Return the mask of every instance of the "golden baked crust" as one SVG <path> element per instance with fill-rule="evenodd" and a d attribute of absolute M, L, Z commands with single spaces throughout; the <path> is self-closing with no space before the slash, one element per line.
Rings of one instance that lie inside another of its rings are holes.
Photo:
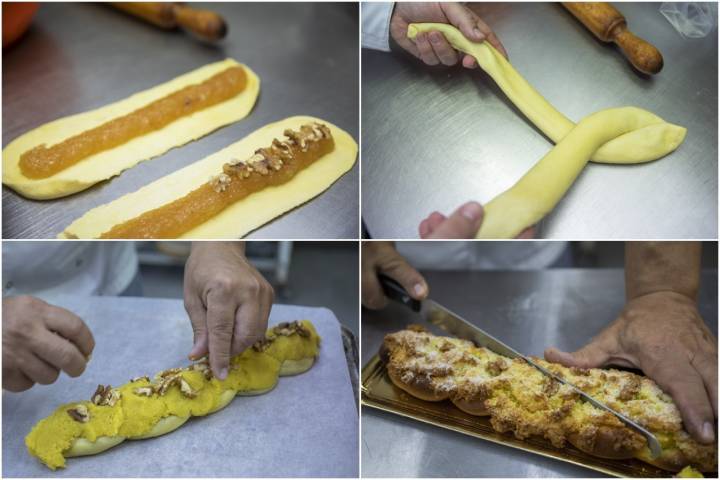
<path fill-rule="evenodd" d="M 636 458 L 668 471 L 678 471 L 689 464 L 701 471 L 710 472 L 717 470 L 717 445 L 702 445 L 696 442 L 684 431 L 679 411 L 670 397 L 648 378 L 628 372 L 611 369 L 585 369 L 569 368 L 534 358 L 541 365 L 616 410 L 629 417 L 655 434 L 663 447 L 662 456 L 652 460 L 643 437 L 625 426 L 613 415 L 586 402 L 569 387 L 550 378 L 520 359 L 510 359 L 464 340 L 434 335 L 416 325 L 386 336 L 380 352 L 391 380 L 397 386 L 415 397 L 432 401 L 450 400 L 461 410 L 474 415 L 489 415 L 492 426 L 500 432 L 511 432 L 520 440 L 536 435 L 545 438 L 560 449 L 568 443 L 585 452 L 599 457 L 622 459 Z"/>

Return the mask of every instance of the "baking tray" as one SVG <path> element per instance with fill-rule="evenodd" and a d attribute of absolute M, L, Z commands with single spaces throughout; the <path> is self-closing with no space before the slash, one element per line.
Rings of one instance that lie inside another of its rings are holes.
<path fill-rule="evenodd" d="M 591 456 L 569 445 L 562 449 L 555 448 L 549 441 L 538 437 L 520 440 L 509 434 L 499 433 L 492 428 L 488 417 L 473 416 L 461 411 L 449 401 L 437 402 L 424 401 L 411 396 L 394 385 L 389 378 L 381 360 L 376 354 L 363 368 L 361 376 L 361 401 L 363 405 L 399 415 L 467 435 L 587 468 L 615 477 L 673 477 L 671 473 L 637 460 L 610 460 Z M 717 474 L 706 474 L 708 478 L 717 477 Z"/>

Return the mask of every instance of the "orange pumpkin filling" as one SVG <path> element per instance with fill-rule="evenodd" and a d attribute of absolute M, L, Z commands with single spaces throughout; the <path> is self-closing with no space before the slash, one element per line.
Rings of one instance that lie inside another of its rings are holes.
<path fill-rule="evenodd" d="M 285 130 L 286 141 L 274 139 L 270 147 L 259 149 L 246 161 L 233 160 L 223 165 L 223 172 L 213 177 L 206 183 L 181 198 L 117 225 L 110 230 L 102 234 L 100 238 L 176 238 L 207 221 L 229 206 L 251 194 L 271 186 L 281 185 L 291 180 L 297 173 L 334 149 L 334 140 L 328 127 L 322 124 L 315 123 L 301 126 L 299 131 Z"/>
<path fill-rule="evenodd" d="M 242 67 L 236 66 L 227 69 L 198 84 L 188 86 L 121 117 L 106 122 L 99 126 L 81 133 L 49 147 L 44 144 L 35 147 L 21 155 L 19 164 L 22 174 L 28 178 L 37 179 L 50 177 L 90 156 L 119 146 L 133 139 L 163 128 L 176 120 L 217 104 L 236 96 L 245 89 L 247 82 L 246 73 Z"/>

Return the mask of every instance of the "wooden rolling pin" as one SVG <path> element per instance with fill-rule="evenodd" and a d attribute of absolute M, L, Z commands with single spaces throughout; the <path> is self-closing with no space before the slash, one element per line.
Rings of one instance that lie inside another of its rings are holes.
<path fill-rule="evenodd" d="M 116 8 L 146 21 L 163 29 L 174 29 L 180 27 L 200 38 L 207 41 L 218 41 L 227 34 L 227 27 L 225 22 L 219 14 L 210 11 L 197 9 L 177 3 L 153 2 L 113 2 L 109 3 Z"/>
<path fill-rule="evenodd" d="M 627 28 L 627 23 L 623 15 L 608 3 L 602 2 L 562 2 L 563 6 L 579 20 L 601 41 L 616 43 L 633 66 L 640 71 L 647 74 L 657 74 L 663 68 L 663 59 L 661 53 L 654 46 L 630 32 Z"/>

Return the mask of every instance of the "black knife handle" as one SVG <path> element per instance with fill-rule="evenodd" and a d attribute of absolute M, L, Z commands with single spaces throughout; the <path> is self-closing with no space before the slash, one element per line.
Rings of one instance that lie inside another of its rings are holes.
<path fill-rule="evenodd" d="M 411 297 L 408 293 L 398 282 L 384 274 L 378 274 L 378 278 L 386 296 L 391 299 L 401 303 L 416 312 L 419 312 L 421 307 L 421 302 Z"/>

